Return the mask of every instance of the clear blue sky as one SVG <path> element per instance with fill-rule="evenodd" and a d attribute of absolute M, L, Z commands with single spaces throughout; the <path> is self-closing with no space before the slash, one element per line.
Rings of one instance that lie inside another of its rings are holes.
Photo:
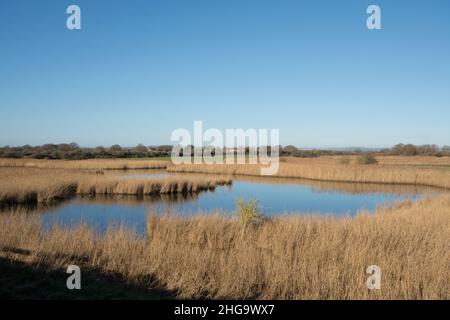
<path fill-rule="evenodd" d="M 203 120 L 205 128 L 279 128 L 281 143 L 303 147 L 390 146 L 398 142 L 450 144 L 450 0 L 371 0 L 314 1 L 260 0 L 71 0 L 1 0 L 0 5 L 0 145 L 11 145 L 74 142 L 87 146 L 118 144 L 132 146 L 142 143 L 149 145 L 170 143 L 170 133 L 177 128 L 192 128 L 194 120 Z M 369 4 L 378 4 L 382 11 L 382 30 L 372 32 L 366 28 L 366 9 Z M 82 12 L 82 31 L 66 30 L 66 7 L 71 4 L 80 5 Z"/>

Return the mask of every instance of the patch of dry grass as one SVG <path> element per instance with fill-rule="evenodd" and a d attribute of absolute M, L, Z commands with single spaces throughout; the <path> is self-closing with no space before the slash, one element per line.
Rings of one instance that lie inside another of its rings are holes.
<path fill-rule="evenodd" d="M 77 185 L 77 181 L 86 177 L 94 176 L 95 173 L 84 171 L 67 171 L 60 169 L 15 168 L 0 168 L 0 204 L 27 203 L 45 203 L 56 202 L 72 196 L 76 191 Z"/>
<path fill-rule="evenodd" d="M 358 165 L 351 165 L 343 166 L 336 161 L 330 164 L 329 159 L 313 160 L 309 160 L 290 162 L 280 162 L 279 170 L 275 177 L 292 178 L 298 178 L 321 181 L 344 182 L 369 183 L 381 184 L 418 185 L 445 188 L 450 188 L 450 171 L 446 172 L 435 170 L 410 167 L 379 165 L 374 166 Z M 209 174 L 244 175 L 260 176 L 260 167 L 256 165 L 172 165 L 167 168 L 167 171 L 181 173 L 185 172 Z"/>
<path fill-rule="evenodd" d="M 56 169 L 83 169 L 106 170 L 116 170 L 139 169 L 162 169 L 166 168 L 168 161 L 158 160 L 141 160 L 119 159 L 100 159 L 78 160 L 49 160 L 27 159 L 0 159 L 0 167 L 22 167 L 33 168 Z"/>
<path fill-rule="evenodd" d="M 148 195 L 182 193 L 197 193 L 206 190 L 214 190 L 216 186 L 221 185 L 231 184 L 231 179 L 225 177 L 213 179 L 205 177 L 177 177 L 161 179 L 139 179 L 135 180 L 114 178 L 105 176 L 100 172 L 89 170 L 78 170 L 46 169 L 22 167 L 0 167 L 0 204 L 41 203 L 48 203 L 57 202 L 78 195 Z"/>
<path fill-rule="evenodd" d="M 423 156 L 377 156 L 377 158 L 381 164 L 386 165 L 406 165 L 404 166 L 413 165 L 423 165 L 444 166 L 450 166 L 450 157 L 446 156 L 445 157 Z"/>
<path fill-rule="evenodd" d="M 122 227 L 112 228 L 102 235 L 83 225 L 72 228 L 55 227 L 46 233 L 42 232 L 38 218 L 15 213 L 0 215 L 0 255 L 30 263 L 51 265 L 58 268 L 73 264 L 100 269 L 104 272 L 119 274 L 129 282 L 151 288 L 155 283 L 176 291 L 180 297 L 301 299 L 450 299 L 450 285 L 449 252 L 450 234 L 450 197 L 446 195 L 432 199 L 427 199 L 414 203 L 406 202 L 391 208 L 379 209 L 375 214 L 361 213 L 355 218 L 338 218 L 298 215 L 278 217 L 256 225 L 249 225 L 243 233 L 239 219 L 225 218 L 219 214 L 211 216 L 199 215 L 189 217 L 148 215 L 148 238 L 138 236 L 134 231 Z M 381 290 L 368 290 L 366 268 L 374 264 L 380 266 L 382 271 Z M 4 250 L 6 248 L 29 250 L 29 255 L 18 254 L 19 250 Z"/>
<path fill-rule="evenodd" d="M 153 195 L 157 194 L 188 193 L 196 193 L 207 190 L 214 190 L 219 185 L 226 185 L 231 184 L 232 179 L 224 178 L 220 179 L 196 178 L 170 178 L 150 180 L 110 179 L 103 177 L 97 177 L 93 179 L 83 179 L 78 183 L 77 194 L 82 195 Z"/>
<path fill-rule="evenodd" d="M 399 156 L 375 155 L 375 157 L 378 161 L 380 165 L 389 166 L 401 166 L 422 165 L 445 166 L 450 166 L 450 157 L 420 156 Z M 308 165 L 314 164 L 329 165 L 333 165 L 337 163 L 344 158 L 348 159 L 350 163 L 355 163 L 359 155 L 346 155 L 342 156 L 323 156 L 316 158 L 283 157 L 281 157 L 282 162 Z"/>

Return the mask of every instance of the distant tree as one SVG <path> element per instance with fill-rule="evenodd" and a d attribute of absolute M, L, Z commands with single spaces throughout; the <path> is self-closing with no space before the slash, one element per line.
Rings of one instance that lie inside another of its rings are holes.
<path fill-rule="evenodd" d="M 289 145 L 282 148 L 282 154 L 285 155 L 291 155 L 291 156 L 297 153 L 298 151 L 298 150 L 295 146 L 291 145 Z"/>
<path fill-rule="evenodd" d="M 173 146 L 169 145 L 162 145 L 158 147 L 158 149 L 159 151 L 164 152 L 168 154 L 170 154 L 170 153 L 172 150 Z"/>
<path fill-rule="evenodd" d="M 417 154 L 417 150 L 415 146 L 411 144 L 406 144 L 403 149 L 403 153 L 401 154 L 408 156 L 412 156 Z"/>
<path fill-rule="evenodd" d="M 148 156 L 148 148 L 143 145 L 144 144 L 139 144 L 138 146 L 134 148 L 134 150 L 135 156 L 140 157 L 144 157 Z"/>
<path fill-rule="evenodd" d="M 116 145 L 111 146 L 110 149 L 110 150 L 114 152 L 118 152 L 122 151 L 122 147 L 121 146 L 116 144 Z"/>
<path fill-rule="evenodd" d="M 116 145 L 111 146 L 109 149 L 110 154 L 114 157 L 122 157 L 123 153 L 123 150 L 121 146 L 116 144 Z"/>
<path fill-rule="evenodd" d="M 142 144 L 139 144 L 135 149 L 136 152 L 142 153 L 146 153 L 148 150 L 149 149 Z"/>
<path fill-rule="evenodd" d="M 421 145 L 417 146 L 412 144 L 398 144 L 394 146 L 393 146 L 390 151 L 389 153 L 393 155 L 401 155 L 408 156 L 421 155 L 434 156 L 438 156 L 442 154 L 441 151 L 438 146 L 433 144 L 431 146 L 430 144 L 426 145 Z"/>
<path fill-rule="evenodd" d="M 418 155 L 436 155 L 439 153 L 439 149 L 438 146 L 434 145 L 422 145 L 420 146 L 416 146 L 416 151 Z"/>
<path fill-rule="evenodd" d="M 360 165 L 373 165 L 378 164 L 378 160 L 376 160 L 376 159 L 373 155 L 369 154 L 365 154 L 357 158 L 356 162 Z"/>
<path fill-rule="evenodd" d="M 403 151 L 404 144 L 398 144 L 394 146 L 391 149 L 390 153 L 393 155 L 401 155 Z"/>

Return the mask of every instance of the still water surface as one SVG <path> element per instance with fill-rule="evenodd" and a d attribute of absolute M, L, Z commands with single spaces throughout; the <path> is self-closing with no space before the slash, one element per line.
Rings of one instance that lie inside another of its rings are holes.
<path fill-rule="evenodd" d="M 415 200 L 421 196 L 442 191 L 434 188 L 412 186 L 319 182 L 297 179 L 288 179 L 253 177 L 233 177 L 233 185 L 217 187 L 215 191 L 204 192 L 194 196 L 186 196 L 178 195 L 159 197 L 145 197 L 126 196 L 83 198 L 77 198 L 55 207 L 42 210 L 44 225 L 49 226 L 55 223 L 70 224 L 77 224 L 82 221 L 101 230 L 105 230 L 109 224 L 123 223 L 136 229 L 140 232 L 145 232 L 147 215 L 151 212 L 160 213 L 168 212 L 188 215 L 200 212 L 208 214 L 220 211 L 231 214 L 236 206 L 236 201 L 240 198 L 247 199 L 257 199 L 263 212 L 269 216 L 287 213 L 333 215 L 339 216 L 346 215 L 354 215 L 360 210 L 374 211 L 377 206 L 389 205 L 407 199 Z M 132 179 L 164 178 L 171 174 L 158 170 L 140 171 L 116 172 L 111 175 L 125 179 Z"/>

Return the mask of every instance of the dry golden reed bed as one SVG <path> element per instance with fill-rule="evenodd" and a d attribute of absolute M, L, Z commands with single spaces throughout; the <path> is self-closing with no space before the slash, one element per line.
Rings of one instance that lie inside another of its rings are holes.
<path fill-rule="evenodd" d="M 399 166 L 412 166 L 421 165 L 444 166 L 450 166 L 450 157 L 448 156 L 441 157 L 431 156 L 404 156 L 382 155 L 374 155 L 380 165 Z M 321 156 L 317 158 L 284 157 L 281 158 L 283 162 L 301 164 L 310 164 L 314 163 L 318 164 L 333 165 L 339 163 L 341 159 L 345 158 L 350 160 L 351 163 L 356 163 L 358 158 L 361 157 L 358 155 L 338 155 L 334 156 Z"/>
<path fill-rule="evenodd" d="M 341 182 L 371 183 L 382 184 L 397 184 L 418 185 L 445 188 L 450 188 L 450 170 L 445 172 L 438 170 L 414 168 L 416 167 L 384 165 L 343 165 L 331 162 L 328 158 L 327 160 L 317 160 L 286 162 L 280 162 L 279 170 L 275 177 L 292 178 L 298 178 L 322 181 Z M 185 172 L 211 174 L 243 175 L 260 176 L 260 168 L 254 165 L 172 165 L 167 167 L 167 171 L 181 173 Z"/>
<path fill-rule="evenodd" d="M 140 180 L 123 179 L 104 176 L 101 172 L 86 170 L 47 169 L 24 167 L 0 167 L 0 204 L 43 203 L 57 202 L 78 195 L 150 195 L 180 193 L 196 193 L 205 190 L 212 190 L 218 185 L 231 184 L 231 179 L 224 177 L 215 179 L 189 177 L 185 178 L 181 177 L 147 180 Z"/>
<path fill-rule="evenodd" d="M 249 227 L 243 233 L 241 223 L 236 219 L 216 215 L 212 216 L 199 215 L 187 218 L 148 215 L 148 237 L 139 236 L 133 231 L 121 227 L 111 228 L 103 236 L 83 225 L 73 228 L 56 227 L 45 233 L 41 230 L 38 218 L 16 212 L 0 215 L 0 256 L 54 269 L 64 269 L 70 264 L 77 264 L 83 268 L 94 268 L 103 272 L 119 275 L 127 282 L 150 288 L 157 286 L 176 291 L 179 297 L 286 299 L 450 299 L 449 245 L 450 241 L 450 197 L 446 195 L 431 199 L 426 199 L 414 204 L 407 202 L 392 208 L 380 209 L 375 214 L 361 213 L 355 218 L 337 218 L 299 215 L 279 217 Z M 382 268 L 381 290 L 368 290 L 366 268 L 371 264 Z M 29 255 L 17 253 L 29 249 Z"/>
<path fill-rule="evenodd" d="M 48 160 L 26 159 L 0 159 L 0 167 L 22 167 L 33 168 L 56 169 L 85 169 L 108 170 L 146 169 L 165 169 L 169 161 L 151 160 L 109 159 L 73 160 Z"/>

